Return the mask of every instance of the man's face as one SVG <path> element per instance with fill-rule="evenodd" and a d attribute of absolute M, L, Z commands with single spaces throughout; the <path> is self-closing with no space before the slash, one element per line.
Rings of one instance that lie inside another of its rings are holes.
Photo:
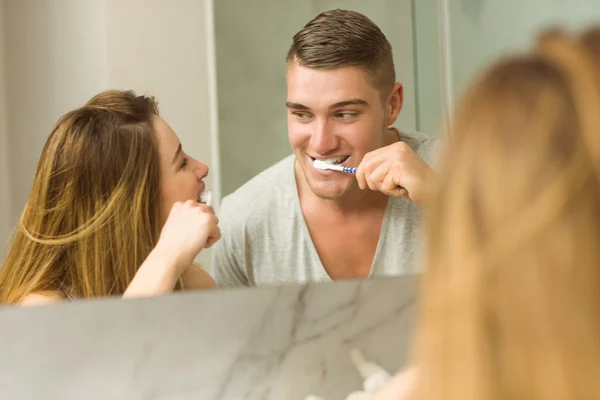
<path fill-rule="evenodd" d="M 313 159 L 319 159 L 351 167 L 357 167 L 365 154 L 384 145 L 386 128 L 393 123 L 399 110 L 391 111 L 389 105 L 382 104 L 379 90 L 375 88 L 364 71 L 355 67 L 344 67 L 328 70 L 303 67 L 295 64 L 288 65 L 287 78 L 288 136 L 297 160 L 313 193 L 319 197 L 327 199 L 340 198 L 358 186 L 355 177 L 344 172 L 316 170 L 313 166 Z M 397 89 L 401 96 L 401 85 Z"/>

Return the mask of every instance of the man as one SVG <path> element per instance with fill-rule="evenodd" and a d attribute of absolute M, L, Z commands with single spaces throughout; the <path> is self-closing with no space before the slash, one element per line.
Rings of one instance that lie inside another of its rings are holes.
<path fill-rule="evenodd" d="M 220 287 L 299 283 L 411 273 L 419 271 L 420 235 L 420 207 L 426 205 L 429 188 L 436 175 L 423 159 L 428 159 L 435 139 L 419 134 L 406 134 L 389 127 L 397 119 L 403 103 L 402 84 L 396 83 L 391 46 L 379 28 L 367 17 L 353 11 L 335 10 L 320 14 L 295 35 L 287 57 L 287 85 L 288 135 L 294 153 L 261 173 L 223 200 L 220 215 L 222 238 L 213 248 L 213 274 Z M 312 165 L 315 159 L 358 168 L 356 176 L 343 172 L 318 170 Z"/>

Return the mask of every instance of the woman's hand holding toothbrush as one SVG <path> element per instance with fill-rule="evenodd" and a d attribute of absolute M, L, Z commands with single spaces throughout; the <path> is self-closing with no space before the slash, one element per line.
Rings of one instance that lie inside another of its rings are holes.
<path fill-rule="evenodd" d="M 432 187 L 437 177 L 436 172 L 404 142 L 399 141 L 366 154 L 357 169 L 356 176 L 360 189 L 368 188 L 375 191 L 398 197 L 406 196 L 421 207 L 427 207 Z"/>
<path fill-rule="evenodd" d="M 220 230 L 218 226 L 218 220 L 212 207 L 204 204 L 189 200 L 184 203 L 180 202 L 174 204 L 163 228 L 158 242 L 156 248 L 170 253 L 177 257 L 178 272 L 182 273 L 190 266 L 197 255 L 202 249 L 211 247 L 221 236 Z"/>
<path fill-rule="evenodd" d="M 174 204 L 163 227 L 157 244 L 138 270 L 132 281 L 125 292 L 123 297 L 136 297 L 171 293 L 176 283 L 188 269 L 193 266 L 193 260 L 200 251 L 213 245 L 221 236 L 217 218 L 212 208 L 208 205 L 189 200 L 184 203 L 180 202 Z"/>

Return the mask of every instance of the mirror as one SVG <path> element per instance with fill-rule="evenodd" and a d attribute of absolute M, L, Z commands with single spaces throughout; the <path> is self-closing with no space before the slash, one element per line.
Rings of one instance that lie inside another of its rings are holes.
<path fill-rule="evenodd" d="M 434 67 L 417 75 L 419 65 L 437 54 L 435 34 L 427 38 L 435 47 L 415 47 L 416 34 L 427 29 L 412 23 L 415 14 L 425 19 L 435 16 L 435 7 L 418 11 L 411 1 L 380 1 L 367 5 L 361 1 L 304 3 L 265 1 L 255 3 L 251 9 L 242 8 L 232 2 L 193 1 L 180 5 L 155 4 L 136 8 L 137 3 L 57 1 L 40 1 L 39 6 L 45 17 L 13 0 L 2 2 L 3 19 L 7 22 L 2 32 L 5 44 L 1 55 L 5 89 L 2 93 L 2 111 L 6 117 L 0 137 L 3 141 L 2 182 L 10 189 L 2 193 L 2 243 L 6 243 L 28 198 L 32 180 L 42 148 L 53 126 L 62 114 L 81 105 L 98 92 L 111 88 L 131 88 L 138 93 L 156 96 L 162 116 L 178 135 L 186 152 L 211 166 L 205 185 L 213 191 L 213 203 L 218 214 L 222 199 L 262 170 L 290 153 L 287 131 L 285 55 L 295 32 L 320 12 L 339 7 L 354 9 L 370 17 L 381 27 L 392 43 L 398 80 L 403 83 L 404 103 L 397 122 L 405 129 L 435 131 L 439 121 L 427 118 L 425 103 L 439 110 L 430 114 L 439 114 L 440 99 L 425 99 L 417 93 L 435 90 L 439 73 Z M 196 261 L 212 272 L 212 249 L 201 252 Z M 271 282 L 277 284 L 314 282 L 310 276 Z M 282 24 L 282 14 L 289 18 Z"/>
<path fill-rule="evenodd" d="M 67 111 L 79 106 L 95 94 L 108 88 L 130 88 L 139 93 L 157 96 L 162 115 L 177 134 L 189 154 L 209 165 L 211 170 L 204 182 L 213 192 L 213 204 L 220 217 L 222 201 L 263 171 L 292 153 L 288 133 L 286 68 L 285 57 L 294 35 L 310 20 L 323 11 L 339 8 L 357 11 L 372 19 L 392 44 L 396 78 L 403 86 L 404 103 L 394 126 L 401 130 L 421 132 L 434 138 L 440 136 L 444 112 L 461 92 L 469 78 L 489 62 L 505 53 L 529 45 L 532 35 L 541 27 L 550 23 L 563 23 L 570 27 L 579 27 L 597 19 L 599 15 L 592 0 L 580 0 L 565 8 L 563 4 L 538 1 L 497 3 L 481 0 L 446 1 L 382 0 L 369 3 L 349 0 L 300 2 L 265 0 L 254 2 L 252 8 L 241 8 L 234 0 L 193 1 L 175 5 L 157 3 L 138 7 L 143 2 L 34 0 L 36 7 L 27 7 L 20 2 L 4 0 L 0 4 L 2 19 L 0 61 L 0 188 L 0 243 L 6 243 L 27 200 L 39 155 L 54 123 Z M 280 280 L 247 283 L 249 285 L 303 283 L 330 279 L 324 269 L 318 275 L 306 273 Z M 369 266 L 377 253 L 378 237 L 385 227 L 369 226 L 354 237 L 368 237 L 371 254 L 362 263 Z M 325 259 L 322 240 L 292 262 L 281 262 L 287 269 L 302 268 L 306 257 Z M 196 260 L 213 275 L 213 248 L 200 253 Z M 311 240 L 322 231 L 309 223 L 303 235 Z M 270 231 L 266 242 L 277 240 L 282 232 Z M 282 251 L 284 244 L 263 251 L 278 249 L 292 258 L 298 254 Z M 352 249 L 368 244 L 349 242 L 344 244 Z M 395 264 L 384 256 L 381 265 Z M 419 272 L 409 268 L 397 274 Z M 420 241 L 421 232 L 410 233 Z M 392 241 L 405 242 L 389 235 Z M 358 273 L 348 277 L 366 277 Z"/>

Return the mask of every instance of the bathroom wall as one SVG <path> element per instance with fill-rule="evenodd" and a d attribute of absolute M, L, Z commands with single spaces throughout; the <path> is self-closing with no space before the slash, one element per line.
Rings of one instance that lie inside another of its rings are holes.
<path fill-rule="evenodd" d="M 416 123 L 419 130 L 432 135 L 440 135 L 442 130 L 443 104 L 441 85 L 441 62 L 439 42 L 439 16 L 437 0 L 413 0 L 413 19 L 415 66 L 414 70 L 415 84 Z"/>
<path fill-rule="evenodd" d="M 188 153 L 216 168 L 211 158 L 211 132 L 207 66 L 210 61 L 207 57 L 205 11 L 208 0 L 180 0 L 173 2 L 158 0 L 1 0 L 4 10 L 4 23 L 0 29 L 4 36 L 5 56 L 1 64 L 5 71 L 7 86 L 6 91 L 0 89 L 0 114 L 3 96 L 7 97 L 7 118 L 0 118 L 0 140 L 8 140 L 2 151 L 8 154 L 0 160 L 10 165 L 10 185 L 7 185 L 6 168 L 0 175 L 1 194 L 8 199 L 0 198 L 0 240 L 4 246 L 7 230 L 13 227 L 26 201 L 41 149 L 55 121 L 65 112 L 79 105 L 99 91 L 110 88 L 129 89 L 157 96 L 163 115 L 180 137 Z M 207 250 L 196 260 L 208 266 L 211 254 Z M 206 181 L 209 188 L 217 186 L 210 175 Z M 1 127 L 7 120 L 7 130 Z"/>
<path fill-rule="evenodd" d="M 449 4 L 450 8 L 451 40 L 452 46 L 451 50 L 454 87 L 455 96 L 459 95 L 472 75 L 480 70 L 489 63 L 509 51 L 527 49 L 533 42 L 533 38 L 539 29 L 553 23 L 560 23 L 572 28 L 581 28 L 592 22 L 600 21 L 600 9 L 598 0 L 530 0 L 526 1 L 518 0 L 495 1 L 491 0 L 451 0 Z"/>
<path fill-rule="evenodd" d="M 10 194 L 8 189 L 10 186 L 9 161 L 8 140 L 7 110 L 5 84 L 6 86 L 5 73 L 5 49 L 4 30 L 0 28 L 0 261 L 2 257 L 4 245 L 8 239 L 10 231 Z M 3 25 L 4 17 L 4 3 L 0 2 L 0 25 Z"/>
<path fill-rule="evenodd" d="M 161 115 L 170 125 L 179 137 L 187 154 L 209 165 L 212 171 L 205 180 L 208 189 L 213 189 L 220 183 L 213 179 L 214 173 L 218 167 L 211 157 L 211 130 L 209 109 L 208 70 L 205 0 L 179 0 L 175 1 L 153 0 L 107 0 L 107 19 L 106 23 L 107 37 L 108 82 L 111 87 L 128 87 L 140 92 L 154 95 L 158 98 Z M 197 259 L 204 267 L 210 267 L 210 248 L 200 253 Z M 219 200 L 213 192 L 213 202 L 217 207 Z"/>
<path fill-rule="evenodd" d="M 141 93 L 150 93 L 158 98 L 161 114 L 179 136 L 186 152 L 197 159 L 212 167 L 210 140 L 208 72 L 207 68 L 209 60 L 207 56 L 205 0 L 179 0 L 175 2 L 169 2 L 162 0 L 107 0 L 107 37 L 108 83 L 114 87 L 130 87 Z M 206 182 L 209 189 L 216 184 L 210 173 Z"/>
<path fill-rule="evenodd" d="M 7 160 L 10 167 L 10 190 L 2 190 L 9 196 L 8 223 L 10 227 L 14 225 L 26 201 L 41 149 L 54 123 L 61 114 L 83 102 L 89 97 L 107 86 L 106 75 L 105 36 L 105 2 L 93 0 L 74 0 L 56 1 L 34 0 L 25 2 L 18 0 L 4 0 L 3 28 L 5 51 L 4 67 L 6 80 L 6 90 L 0 92 L 7 100 L 7 118 L 3 119 L 7 126 Z"/>
<path fill-rule="evenodd" d="M 224 195 L 230 193 L 259 172 L 291 153 L 287 135 L 285 57 L 294 34 L 319 13 L 328 9 L 341 8 L 352 9 L 363 13 L 372 19 L 385 33 L 392 45 L 398 80 L 404 83 L 405 105 L 396 126 L 408 129 L 416 129 L 416 113 L 413 46 L 412 0 L 383 0 L 368 2 L 357 0 L 319 0 L 305 1 L 283 0 L 255 0 L 250 7 L 239 7 L 237 0 L 217 0 L 215 4 L 215 33 L 217 60 L 217 78 L 223 191 Z"/>

